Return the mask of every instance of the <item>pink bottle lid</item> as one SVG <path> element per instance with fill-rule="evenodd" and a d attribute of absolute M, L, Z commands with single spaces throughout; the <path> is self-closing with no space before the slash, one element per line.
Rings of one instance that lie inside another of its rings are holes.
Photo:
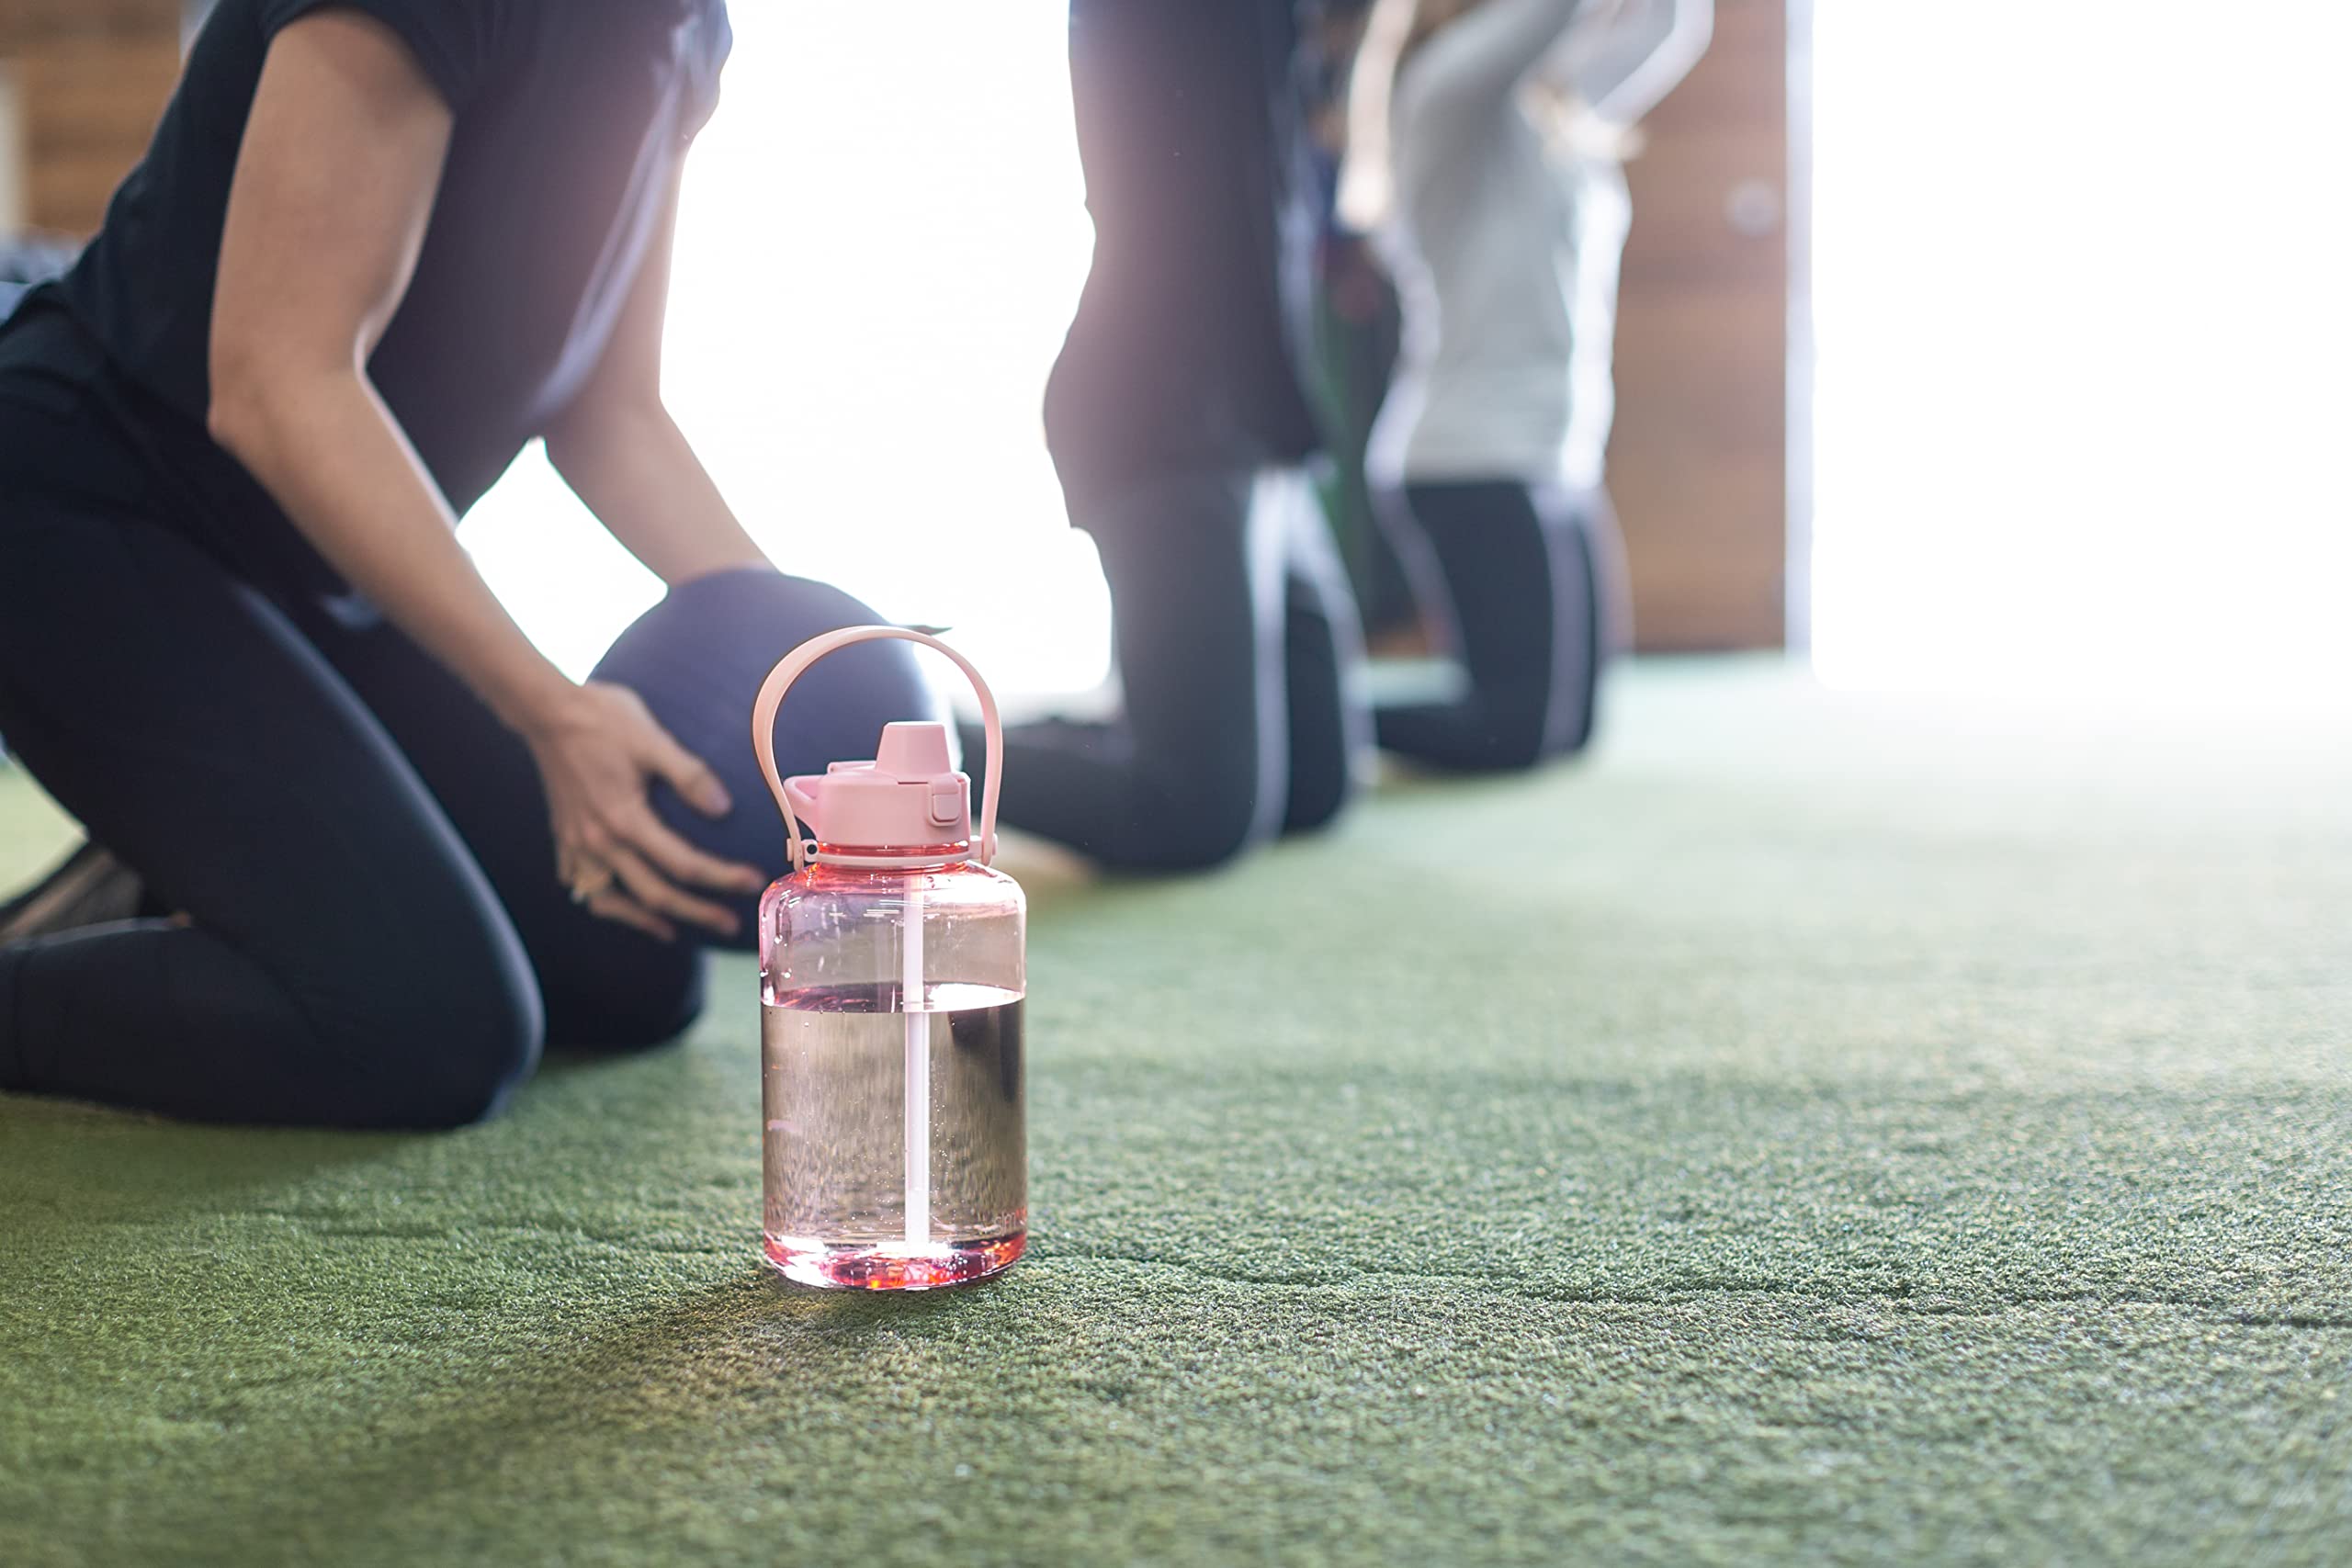
<path fill-rule="evenodd" d="M 883 866 L 973 859 L 984 865 L 995 859 L 995 818 L 1001 768 L 1001 722 L 992 693 L 967 660 L 934 637 L 899 626 L 862 626 L 824 634 L 794 649 L 772 670 L 755 703 L 752 726 L 755 752 L 786 822 L 791 863 L 797 872 L 813 857 L 837 864 Z M 944 653 L 969 678 L 979 698 L 987 740 L 983 812 L 977 837 L 971 828 L 969 777 L 954 768 L 946 728 L 938 722 L 886 723 L 873 761 L 832 761 L 824 774 L 780 777 L 773 756 L 775 718 L 785 694 L 811 663 L 840 648 L 874 638 L 910 640 Z M 801 821 L 831 850 L 820 855 L 801 836 Z"/>
<path fill-rule="evenodd" d="M 795 812 L 820 841 L 828 845 L 879 852 L 967 842 L 971 837 L 968 777 L 954 768 L 945 726 L 929 722 L 895 722 L 885 725 L 874 761 L 832 762 L 825 774 L 791 776 L 783 784 Z"/>

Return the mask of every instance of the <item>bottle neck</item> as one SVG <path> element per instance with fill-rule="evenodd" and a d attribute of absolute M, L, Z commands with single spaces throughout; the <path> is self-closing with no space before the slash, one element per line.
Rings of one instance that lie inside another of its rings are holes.
<path fill-rule="evenodd" d="M 899 846 L 866 846 L 836 844 L 819 840 L 809 862 L 812 865 L 846 870 L 888 871 L 943 870 L 972 861 L 972 845 L 968 840 L 933 845 Z"/>

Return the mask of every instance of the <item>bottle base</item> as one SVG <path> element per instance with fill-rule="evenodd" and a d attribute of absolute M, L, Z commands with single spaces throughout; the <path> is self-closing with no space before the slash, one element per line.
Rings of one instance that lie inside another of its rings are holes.
<path fill-rule="evenodd" d="M 804 1238 L 764 1235 L 763 1251 L 767 1263 L 786 1280 L 822 1289 L 917 1292 L 969 1283 L 1000 1273 L 1024 1254 L 1026 1228 L 980 1239 L 938 1243 L 927 1247 L 910 1247 L 906 1243 L 830 1244 Z"/>

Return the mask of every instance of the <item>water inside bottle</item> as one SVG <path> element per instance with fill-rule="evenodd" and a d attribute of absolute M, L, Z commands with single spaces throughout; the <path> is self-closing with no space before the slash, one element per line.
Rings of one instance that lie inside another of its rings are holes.
<path fill-rule="evenodd" d="M 977 1280 L 1012 1264 L 1025 1247 L 1025 1155 L 1022 996 L 1001 987 L 945 982 L 926 987 L 916 1024 L 928 1069 L 928 1219 L 918 1190 L 916 1235 L 909 1235 L 909 1021 L 897 984 L 809 987 L 766 994 L 763 1006 L 764 1246 L 768 1258 L 786 1277 L 806 1284 L 865 1289 L 923 1289 Z"/>

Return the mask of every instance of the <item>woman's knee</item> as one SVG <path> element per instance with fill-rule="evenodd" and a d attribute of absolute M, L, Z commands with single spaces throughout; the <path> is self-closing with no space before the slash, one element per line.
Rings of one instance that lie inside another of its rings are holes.
<path fill-rule="evenodd" d="M 1155 868 L 1174 871 L 1204 870 L 1226 863 L 1271 835 L 1281 803 L 1272 812 L 1260 798 L 1259 782 L 1228 769 L 1206 768 L 1193 775 L 1166 781 L 1156 808 L 1159 820 L 1152 827 L 1150 864 Z"/>
<path fill-rule="evenodd" d="M 1547 688 L 1485 689 L 1475 694 L 1463 716 L 1464 733 L 1446 764 L 1458 771 L 1471 773 L 1507 773 L 1529 771 L 1552 759 L 1559 751 L 1548 722 L 1551 694 Z"/>
<path fill-rule="evenodd" d="M 1321 760 L 1317 766 L 1295 768 L 1283 828 L 1288 832 L 1316 832 L 1337 820 L 1354 795 L 1355 781 L 1351 769 L 1352 758 L 1343 752 Z"/>
<path fill-rule="evenodd" d="M 1501 772 L 1530 770 L 1557 754 L 1560 749 L 1550 721 L 1555 694 L 1547 686 L 1483 693 L 1481 706 L 1486 722 L 1484 767 L 1487 770 Z"/>
<path fill-rule="evenodd" d="M 526 973 L 491 983 L 459 987 L 426 987 L 346 1043 L 345 1050 L 372 1064 L 354 1124 L 415 1129 L 445 1129 L 470 1124 L 496 1115 L 537 1066 L 546 1035 L 546 1014 L 537 987 Z"/>

